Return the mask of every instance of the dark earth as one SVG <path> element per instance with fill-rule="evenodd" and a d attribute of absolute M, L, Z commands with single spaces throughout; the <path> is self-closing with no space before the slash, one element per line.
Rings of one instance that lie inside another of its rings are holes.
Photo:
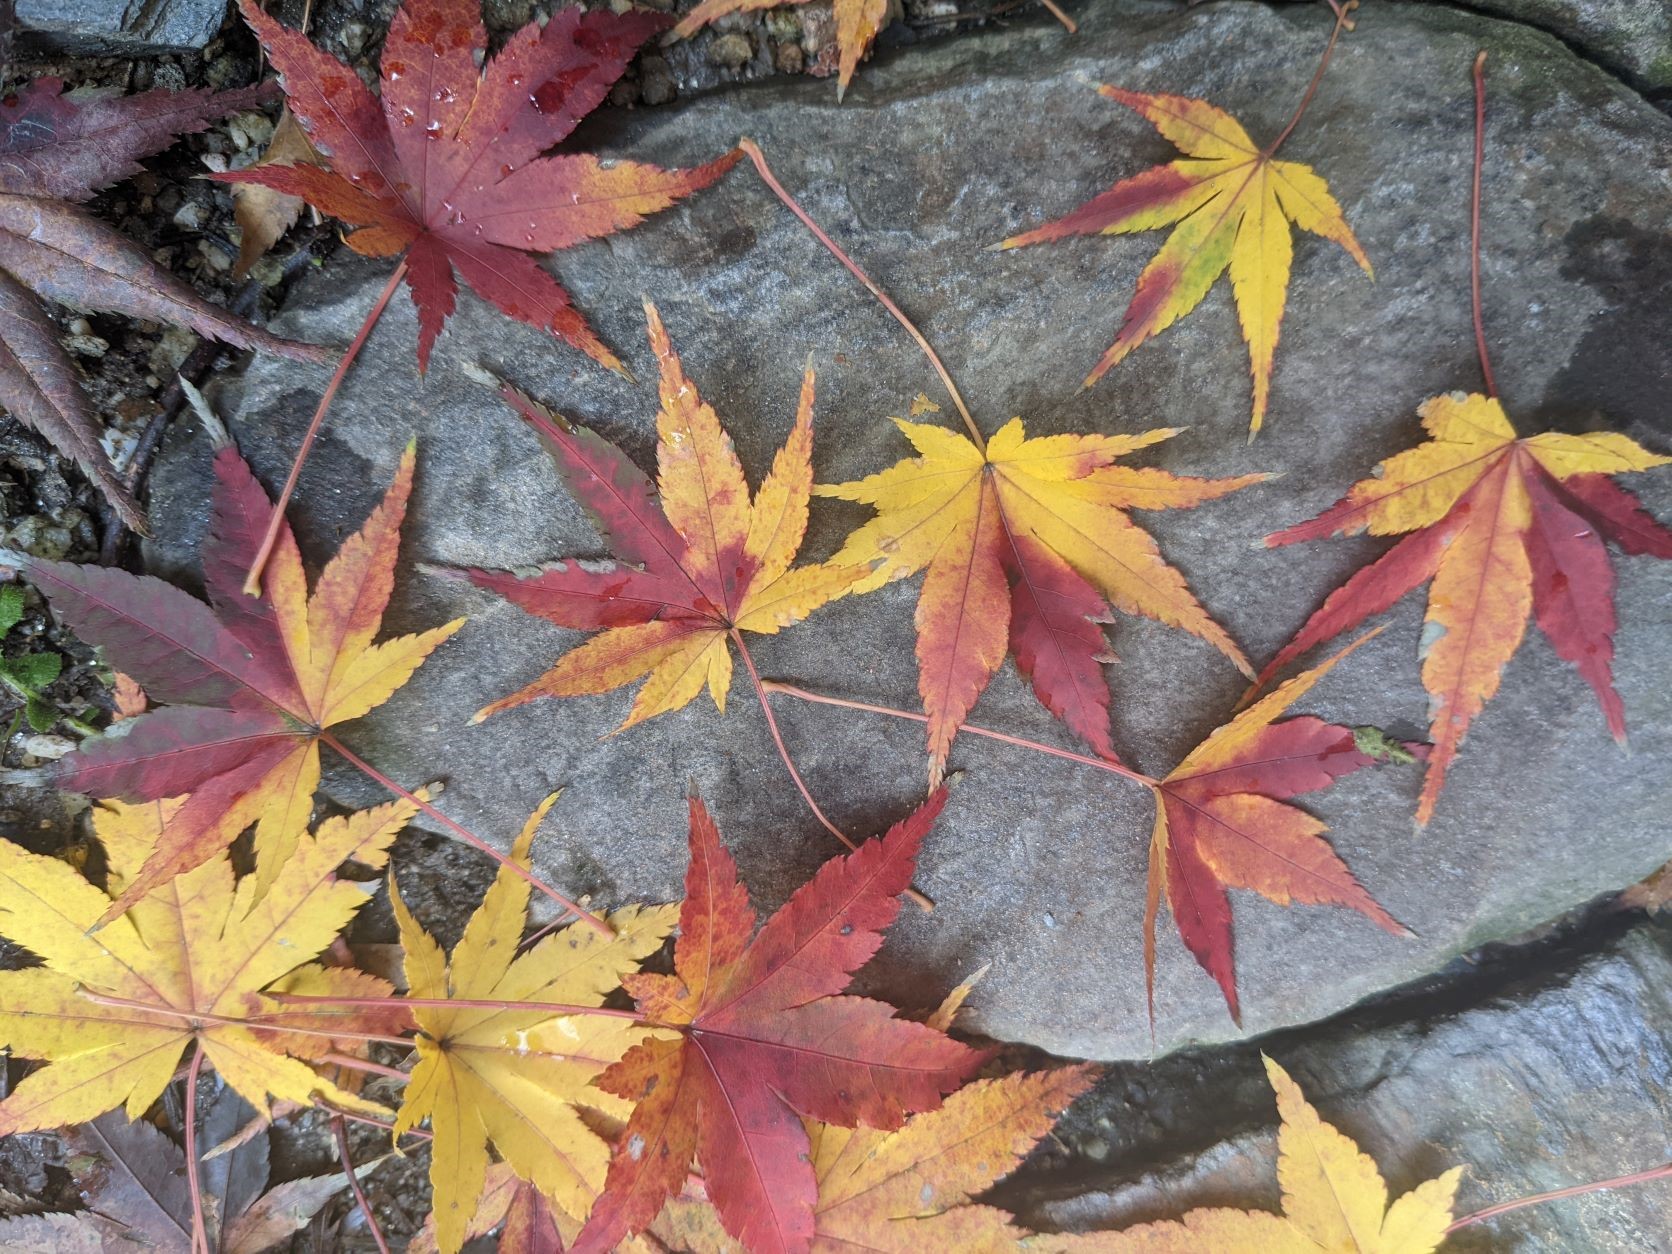
<path fill-rule="evenodd" d="M 1285 157 L 1316 164 L 1378 267 L 1374 286 L 1324 241 L 1299 241 L 1267 432 L 1246 448 L 1247 367 L 1226 288 L 1087 393 L 1075 394 L 1160 236 L 1074 242 L 992 257 L 981 246 L 1061 212 L 1170 149 L 1083 80 L 1198 94 L 1232 110 L 1258 137 L 1283 126 L 1329 30 L 1321 6 L 1126 1 L 1073 5 L 1077 37 L 1031 6 L 969 22 L 949 3 L 909 3 L 836 106 L 828 9 L 816 4 L 724 22 L 685 44 L 644 53 L 580 143 L 690 165 L 752 134 L 786 183 L 924 327 L 988 429 L 1019 412 L 1032 431 L 1190 427 L 1147 463 L 1194 475 L 1281 469 L 1286 477 L 1188 513 L 1139 515 L 1217 618 L 1260 660 L 1378 543 L 1337 541 L 1266 554 L 1252 540 L 1315 512 L 1416 433 L 1415 405 L 1442 390 L 1478 388 L 1467 292 L 1468 63 L 1487 48 L 1486 317 L 1507 407 L 1522 431 L 1620 429 L 1658 452 L 1671 448 L 1672 10 L 1629 0 L 1367 4 Z M 1344 912 L 1236 901 L 1245 1033 L 1164 923 L 1154 1041 L 1138 961 L 1148 799 L 1016 750 L 959 742 L 953 803 L 922 863 L 935 915 L 908 910 L 867 980 L 874 992 L 918 1009 L 988 962 L 963 1025 L 1008 1043 L 1016 1066 L 1054 1056 L 1112 1060 L 1108 1074 L 994 1198 L 1040 1229 L 1112 1228 L 1204 1205 L 1275 1205 L 1273 1122 L 1259 1051 L 1288 1066 L 1321 1111 L 1379 1161 L 1394 1193 L 1467 1162 L 1460 1209 L 1654 1166 L 1672 1139 L 1672 927 L 1612 899 L 1671 857 L 1672 699 L 1666 686 L 1672 571 L 1620 558 L 1619 682 L 1634 737 L 1616 750 L 1583 684 L 1531 633 L 1475 730 L 1429 830 L 1412 832 L 1415 772 L 1388 766 L 1307 800 L 1358 877 L 1417 935 L 1398 941 Z M 469 729 L 467 713 L 534 676 L 578 638 L 412 569 L 417 561 L 513 566 L 603 550 L 526 433 L 468 370 L 484 365 L 650 461 L 653 400 L 637 298 L 656 298 L 690 375 L 728 424 L 755 482 L 783 436 L 807 354 L 821 374 L 814 466 L 825 482 L 873 472 L 904 451 L 886 418 L 939 385 L 899 330 L 742 167 L 717 189 L 627 235 L 561 255 L 553 266 L 641 382 L 629 384 L 464 297 L 424 383 L 415 383 L 411 305 L 398 298 L 344 388 L 292 511 L 306 553 L 318 561 L 359 523 L 413 433 L 421 469 L 389 631 L 473 619 L 399 697 L 344 737 L 405 783 L 443 777 L 449 814 L 504 842 L 537 796 L 566 785 L 540 872 L 605 904 L 677 893 L 685 781 L 702 787 L 762 908 L 775 905 L 834 848 L 791 792 L 746 686 L 721 717 L 706 700 L 607 742 L 628 695 L 529 706 Z M 0 544 L 79 561 L 110 560 L 192 582 L 206 496 L 207 442 L 169 387 L 182 365 L 194 371 L 261 477 L 279 482 L 326 372 L 198 352 L 193 337 L 111 317 L 62 322 L 120 456 L 150 426 L 167 433 L 149 486 L 155 542 L 119 538 L 81 477 L 31 434 L 0 418 Z M 265 142 L 253 118 L 184 141 L 94 206 L 205 292 L 299 338 L 346 344 L 387 275 L 304 220 L 243 285 L 229 277 L 237 239 L 225 190 L 191 177 Z M 169 0 L 126 29 L 100 4 L 23 3 L 7 83 L 56 72 L 77 86 L 239 86 L 257 73 L 254 45 L 216 0 Z M 1160 773 L 1225 717 L 1243 684 L 1209 649 L 1178 633 L 1126 619 L 1112 629 L 1115 744 L 1136 767 Z M 912 582 L 833 607 L 756 649 L 766 673 L 860 700 L 913 705 Z M 918 731 L 846 712 L 788 706 L 780 718 L 814 794 L 854 834 L 879 830 L 922 792 Z M 1665 1244 L 1666 1183 L 1531 1209 L 1459 1234 L 1455 1249 L 1638 1251 Z M 1418 737 L 1425 709 L 1415 659 L 1420 599 L 1388 614 L 1389 629 L 1308 698 L 1307 712 Z M 449 943 L 491 877 L 491 864 L 443 837 L 414 829 L 396 849 L 402 893 Z M 47 695 L 63 715 L 101 720 L 110 698 L 92 652 L 53 626 L 36 599 L 4 651 L 59 650 L 70 662 Z M 0 1213 L 65 1202 L 65 1146 L 45 1135 L 0 1145 Z M 4 787 L 0 834 L 42 850 L 83 848 L 77 808 L 41 790 Z M 314 38 L 372 68 L 392 4 L 316 4 Z M 411 1234 L 428 1206 L 422 1155 L 380 1166 L 366 1185 L 391 1236 Z M 1067 745 L 1007 664 L 974 720 Z M 273 1179 L 333 1170 L 323 1127 L 306 1118 L 274 1132 Z M 372 1248 L 353 1204 L 340 1199 L 295 1241 L 298 1251 Z M 28 770 L 74 743 L 66 726 L 9 738 L 4 765 Z M 805 553 L 822 558 L 863 513 L 821 503 Z M 1672 514 L 1672 482 L 1664 472 L 1627 483 L 1662 520 Z M 373 947 L 394 939 L 384 904 L 365 910 L 350 940 Z M 486 19 L 502 35 L 550 5 L 494 0 Z M 326 778 L 332 804 L 379 799 L 347 775 Z M 368 1129 L 356 1157 L 384 1150 Z"/>

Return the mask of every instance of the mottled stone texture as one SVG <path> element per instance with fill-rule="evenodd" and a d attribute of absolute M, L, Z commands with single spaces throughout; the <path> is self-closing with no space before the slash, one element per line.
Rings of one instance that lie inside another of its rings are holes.
<path fill-rule="evenodd" d="M 1091 6 L 1078 38 L 1035 20 L 869 64 L 840 108 L 825 83 L 775 83 L 601 121 L 587 142 L 666 163 L 695 163 L 752 134 L 790 187 L 923 325 L 989 431 L 1016 413 L 1036 432 L 1189 427 L 1147 461 L 1186 474 L 1281 471 L 1284 477 L 1191 512 L 1138 516 L 1253 658 L 1268 658 L 1330 589 L 1382 547 L 1373 539 L 1264 551 L 1259 536 L 1317 512 L 1380 459 L 1419 439 L 1416 405 L 1440 391 L 1479 386 L 1466 294 L 1472 62 L 1478 47 L 1491 50 L 1485 257 L 1487 320 L 1506 406 L 1523 429 L 1612 427 L 1667 448 L 1672 123 L 1624 86 L 1531 28 L 1431 6 L 1376 6 L 1362 14 L 1284 156 L 1313 163 L 1330 182 L 1378 270 L 1373 284 L 1333 244 L 1300 240 L 1266 433 L 1247 446 L 1248 370 L 1227 287 L 1084 394 L 1078 383 L 1112 338 L 1138 273 L 1163 237 L 1097 238 L 997 255 L 981 247 L 1063 211 L 1173 150 L 1087 80 L 1202 95 L 1234 111 L 1257 137 L 1278 133 L 1313 70 L 1329 25 L 1317 8 L 1126 3 Z M 702 788 L 762 906 L 775 906 L 835 847 L 790 789 L 742 673 L 723 718 L 706 701 L 611 739 L 631 694 L 535 704 L 468 727 L 470 712 L 531 679 L 578 639 L 478 592 L 413 571 L 416 561 L 515 566 L 603 549 L 526 429 L 466 372 L 481 364 L 653 462 L 654 367 L 643 341 L 639 294 L 655 297 L 692 378 L 728 422 L 756 482 L 789 428 L 803 361 L 819 369 L 815 467 L 826 482 L 873 473 L 908 451 L 887 418 L 938 383 L 905 335 L 743 167 L 689 205 L 624 236 L 562 254 L 554 266 L 640 380 L 627 382 L 466 297 L 420 381 L 411 304 L 398 297 L 342 393 L 297 497 L 298 531 L 316 561 L 360 522 L 413 434 L 421 441 L 418 485 L 391 627 L 408 631 L 468 612 L 472 622 L 389 704 L 345 737 L 407 783 L 444 777 L 448 813 L 504 845 L 542 793 L 567 788 L 536 856 L 542 875 L 603 902 L 675 896 L 684 864 L 684 789 Z M 1665 814 L 1672 759 L 1672 569 L 1621 559 L 1618 681 L 1635 734 L 1629 754 L 1613 745 L 1584 683 L 1536 636 L 1524 644 L 1474 731 L 1430 829 L 1414 832 L 1415 771 L 1366 771 L 1309 800 L 1364 883 L 1415 935 L 1399 940 L 1345 910 L 1278 907 L 1237 895 L 1238 963 L 1249 1032 L 1314 1020 L 1638 878 L 1672 856 Z M 924 853 L 919 883 L 940 908 L 906 911 L 868 979 L 904 1005 L 925 1005 L 978 965 L 993 964 L 965 1020 L 970 1028 L 1079 1057 L 1148 1056 L 1140 948 L 1150 798 L 1121 781 L 997 744 L 959 743 L 955 797 Z M 1114 743 L 1134 766 L 1162 773 L 1230 712 L 1244 682 L 1211 648 L 1182 633 L 1126 619 L 1111 629 Z M 914 707 L 913 581 L 834 606 L 755 649 L 764 673 L 864 700 Z M 813 791 L 854 834 L 878 831 L 922 795 L 921 729 L 882 718 L 783 702 L 780 719 Z M 1388 629 L 1312 693 L 1307 710 L 1420 735 L 1426 710 L 1416 659 L 1422 600 L 1411 598 L 1387 617 Z M 233 431 L 265 480 L 280 481 L 325 378 L 322 372 L 260 358 L 218 394 Z M 159 565 L 189 571 L 202 525 L 209 448 L 182 427 L 154 478 Z M 276 330 L 346 344 L 389 270 L 345 255 L 301 286 Z M 1237 1036 L 1218 995 L 1163 922 L 1154 1048 Z M 975 712 L 977 722 L 1068 744 L 1007 664 Z M 819 501 L 805 552 L 826 556 L 865 511 Z M 1672 512 L 1672 475 L 1631 483 L 1662 518 Z M 331 774 L 332 796 L 366 802 L 378 795 L 356 776 Z"/>
<path fill-rule="evenodd" d="M 227 13 L 228 0 L 17 0 L 16 13 L 21 31 L 32 44 L 83 56 L 121 56 L 134 57 L 202 50 L 218 32 Z"/>

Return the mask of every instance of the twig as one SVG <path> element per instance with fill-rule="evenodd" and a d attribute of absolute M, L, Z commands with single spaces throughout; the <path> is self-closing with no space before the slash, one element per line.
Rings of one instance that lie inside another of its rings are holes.
<path fill-rule="evenodd" d="M 321 1061 L 337 1067 L 358 1071 L 403 1083 L 409 1082 L 410 1076 L 406 1072 L 351 1055 L 334 1052 L 327 1052 L 320 1056 Z"/>
<path fill-rule="evenodd" d="M 247 574 L 243 590 L 247 596 L 260 595 L 262 573 L 277 539 L 289 503 L 326 413 L 352 365 L 407 271 L 407 259 L 403 257 L 370 310 L 360 329 L 340 360 L 312 416 L 278 499 L 274 504 L 265 533 Z"/>
<path fill-rule="evenodd" d="M 113 1007 L 139 1010 L 180 1021 L 195 1027 L 207 1024 L 237 1027 L 252 1031 L 282 1032 L 332 1040 L 357 1040 L 370 1043 L 389 1044 L 411 1049 L 413 1042 L 407 1038 L 334 1029 L 330 1030 L 297 1027 L 289 1024 L 262 1022 L 264 1016 L 258 1015 L 245 1018 L 236 1018 L 207 1012 L 189 1011 L 128 998 L 98 993 L 83 988 L 78 990 L 80 996 L 91 1003 Z M 277 994 L 268 994 L 270 998 L 277 999 Z"/>
<path fill-rule="evenodd" d="M 1053 0 L 1039 0 L 1043 7 L 1057 20 L 1061 23 L 1069 34 L 1077 34 L 1078 30 L 1077 23 Z"/>
<path fill-rule="evenodd" d="M 511 1001 L 507 1000 L 442 998 L 329 996 L 279 993 L 267 993 L 268 999 L 287 1004 L 310 1005 L 326 1005 L 373 1008 L 402 1007 L 547 1012 L 554 1017 L 566 1015 L 591 1015 L 626 1019 L 643 1023 L 644 1016 L 636 1012 L 594 1006 L 538 1001 Z"/>
<path fill-rule="evenodd" d="M 391 1122 L 381 1120 L 347 1111 L 339 1111 L 316 1102 L 317 1108 L 326 1111 L 333 1117 L 340 1117 L 351 1122 L 379 1128 L 387 1132 L 393 1132 L 395 1125 Z M 422 1140 L 432 1140 L 434 1135 L 430 1132 L 422 1129 L 413 1128 L 402 1130 L 400 1135 L 413 1137 Z"/>
<path fill-rule="evenodd" d="M 338 1155 L 359 1208 L 366 1221 L 369 1231 L 381 1254 L 390 1254 L 389 1247 L 381 1230 L 369 1201 L 361 1185 L 351 1159 L 344 1117 L 339 1113 L 331 1119 Z"/>
<path fill-rule="evenodd" d="M 196 1124 L 196 1094 L 204 1055 L 200 1044 L 194 1041 L 192 1058 L 185 1080 L 184 1103 L 184 1150 L 192 1216 L 191 1246 L 192 1254 L 210 1254 L 205 1221 L 205 1213 L 198 1168 Z"/>
<path fill-rule="evenodd" d="M 1078 753 L 995 730 L 966 723 L 958 725 L 957 731 L 987 738 L 1018 747 L 1024 748 L 1109 772 L 1150 788 L 1157 788 L 1161 782 L 1117 762 Z M 791 685 L 769 680 L 761 684 L 767 693 L 779 693 L 801 700 L 923 723 L 929 721 L 923 714 L 820 694 Z"/>
<path fill-rule="evenodd" d="M 184 408 L 187 397 L 179 381 L 181 377 L 200 384 L 223 355 L 237 350 L 232 346 L 210 338 L 200 342 L 185 359 L 159 398 L 159 409 L 148 421 L 131 451 L 122 475 L 130 492 L 137 501 L 165 434 Z M 131 533 L 105 501 L 101 503 L 101 540 L 99 564 L 109 566 L 120 563 L 124 541 Z M 258 278 L 247 281 L 227 308 L 232 314 L 248 319 L 266 287 Z M 286 280 L 309 259 L 318 231 L 311 231 L 301 239 L 282 267 Z"/>
<path fill-rule="evenodd" d="M 494 860 L 501 866 L 512 871 L 536 889 L 603 935 L 614 936 L 613 931 L 605 921 L 563 895 L 525 868 L 452 819 L 443 814 L 427 801 L 402 787 L 347 748 L 329 732 L 320 732 L 320 741 L 334 750 L 358 770 L 396 795 L 417 806 L 422 813 L 446 827 L 453 835 Z"/>
<path fill-rule="evenodd" d="M 1336 17 L 1327 45 L 1312 79 L 1301 101 L 1286 127 L 1263 153 L 1264 158 L 1272 157 L 1297 126 L 1312 100 L 1331 59 L 1342 29 L 1353 29 L 1353 24 L 1347 15 L 1357 7 L 1358 0 L 1345 0 L 1344 4 L 1335 0 L 1327 0 Z"/>
<path fill-rule="evenodd" d="M 828 818 L 816 802 L 793 762 L 779 728 L 761 679 L 740 630 L 733 626 L 731 635 L 744 662 L 766 720 L 767 725 L 780 757 L 794 784 L 808 808 L 821 825 L 851 851 L 857 851 L 858 845 Z M 934 909 L 932 900 L 916 889 L 908 889 L 907 895 L 927 913 Z"/>
<path fill-rule="evenodd" d="M 1627 1175 L 1527 1196 L 1491 1206 L 1456 1220 L 1445 1230 L 1447 1235 L 1469 1226 L 1488 1221 L 1504 1214 L 1530 1206 L 1604 1190 L 1644 1183 L 1672 1176 L 1672 1161 L 1657 1167 Z"/>
<path fill-rule="evenodd" d="M 1478 53 L 1474 63 L 1473 74 L 1475 102 L 1474 162 L 1473 169 L 1471 210 L 1471 291 L 1473 326 L 1477 349 L 1487 394 L 1495 399 L 1498 395 L 1484 332 L 1482 308 L 1481 275 L 1481 204 L 1485 103 L 1484 65 L 1487 53 L 1483 50 Z"/>
<path fill-rule="evenodd" d="M 911 336 L 939 376 L 978 449 L 985 451 L 985 440 L 949 373 L 922 333 L 895 303 L 831 238 L 802 208 L 773 175 L 759 146 L 752 139 L 744 138 L 738 141 L 738 148 L 749 156 L 763 181 L 824 246 L 860 281 Z"/>

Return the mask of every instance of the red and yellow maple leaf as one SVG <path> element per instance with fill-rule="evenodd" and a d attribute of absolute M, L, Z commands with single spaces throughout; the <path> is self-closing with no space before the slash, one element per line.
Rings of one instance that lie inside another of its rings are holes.
<path fill-rule="evenodd" d="M 381 97 L 372 95 L 353 70 L 317 49 L 303 34 L 281 27 L 251 0 L 240 7 L 282 77 L 290 108 L 331 167 L 267 166 L 224 174 L 222 180 L 257 184 L 302 197 L 321 211 L 359 228 L 347 237 L 348 246 L 367 256 L 405 255 L 407 282 L 419 315 L 418 361 L 421 371 L 456 299 L 456 276 L 508 316 L 552 332 L 613 370 L 621 365 L 573 306 L 567 290 L 527 254 L 550 252 L 625 230 L 717 180 L 737 159 L 736 152 L 691 170 L 668 170 L 629 160 L 605 162 L 585 152 L 541 156 L 569 136 L 581 119 L 601 103 L 640 45 L 670 21 L 661 14 L 563 8 L 543 27 L 530 22 L 479 69 L 488 42 L 477 5 L 459 0 L 407 0 L 393 17 L 382 55 Z"/>
<path fill-rule="evenodd" d="M 1265 479 L 1260 473 L 1216 480 L 1176 476 L 1163 470 L 1115 465 L 1116 458 L 1173 437 L 1178 430 L 1165 428 L 1132 435 L 1060 435 L 1028 438 L 1018 417 L 1007 424 L 982 448 L 963 434 L 937 426 L 894 419 L 920 455 L 857 482 L 814 486 L 815 494 L 873 505 L 878 515 L 852 533 L 832 562 L 875 567 L 853 590 L 863 592 L 928 568 L 916 614 L 919 686 L 928 720 L 931 782 L 938 782 L 956 730 L 1009 651 L 1044 706 L 1104 755 L 1114 758 L 1108 725 L 1109 692 L 1099 664 L 1110 659 L 1099 623 L 1109 621 L 1110 607 L 1185 629 L 1214 645 L 1245 673 L 1253 673 L 1239 647 L 1196 601 L 1182 574 L 1164 560 L 1153 538 L 1127 517 L 1130 509 L 1189 508 Z"/>
<path fill-rule="evenodd" d="M 1253 388 L 1251 435 L 1260 429 L 1267 409 L 1272 368 L 1286 302 L 1293 254 L 1291 224 L 1340 244 L 1369 276 L 1371 267 L 1324 180 L 1307 165 L 1273 158 L 1288 129 L 1270 147 L 1260 148 L 1235 118 L 1207 102 L 1175 95 L 1132 92 L 1104 84 L 1099 93 L 1136 111 L 1185 154 L 1185 158 L 1121 181 L 1065 217 L 1003 241 L 998 247 L 1008 249 L 1080 235 L 1133 233 L 1173 226 L 1173 233 L 1143 271 L 1115 341 L 1084 381 L 1089 388 L 1131 351 L 1193 310 L 1228 267 L 1242 332 L 1249 347 Z"/>
<path fill-rule="evenodd" d="M 477 721 L 538 697 L 598 694 L 645 679 L 622 729 L 690 703 L 705 686 L 722 712 L 732 676 L 730 641 L 745 631 L 772 635 L 847 592 L 866 568 L 832 563 L 791 568 L 806 530 L 811 487 L 813 374 L 805 373 L 795 425 L 753 501 L 730 438 L 686 376 L 654 306 L 646 303 L 649 337 L 660 366 L 657 487 L 617 448 L 508 388 L 503 393 L 540 435 L 568 489 L 585 505 L 618 561 L 610 564 L 558 562 L 531 576 L 481 570 L 456 572 L 561 627 L 602 632 L 565 655 L 539 679 L 477 713 Z"/>
<path fill-rule="evenodd" d="M 854 972 L 875 953 L 912 877 L 921 842 L 945 800 L 939 792 L 886 835 L 828 863 L 754 934 L 756 915 L 712 820 L 697 798 L 691 800 L 690 859 L 672 975 L 639 974 L 623 980 L 654 1032 L 596 1080 L 599 1088 L 637 1103 L 612 1157 L 605 1188 L 576 1244 L 576 1251 L 601 1251 L 653 1221 L 667 1198 L 680 1192 L 694 1155 L 703 1163 L 707 1188 L 728 1232 L 753 1252 L 805 1251 L 813 1238 L 818 1185 L 803 1117 L 846 1127 L 898 1128 L 908 1113 L 936 1108 L 986 1057 L 927 1025 L 897 1019 L 886 1003 L 842 994 Z"/>
<path fill-rule="evenodd" d="M 833 13 L 839 62 L 838 102 L 845 93 L 860 60 L 866 53 L 888 17 L 889 0 L 833 0 Z M 684 38 L 726 15 L 741 12 L 751 12 L 793 4 L 805 4 L 807 0 L 701 0 L 671 31 L 670 38 Z M 828 74 L 827 66 L 821 73 Z"/>
<path fill-rule="evenodd" d="M 975 1081 L 948 1097 L 941 1109 L 914 1116 L 897 1130 L 853 1129 L 815 1122 L 807 1125 L 818 1192 L 811 1249 L 817 1254 L 862 1250 L 885 1254 L 920 1254 L 925 1251 L 957 1251 L 961 1254 L 1005 1254 L 1030 1247 L 1027 1234 L 1003 1208 L 970 1201 L 1019 1165 L 1067 1107 L 1096 1077 L 1096 1068 L 1082 1064 L 1045 1072 L 1023 1073 Z M 649 1233 L 668 1248 L 732 1254 L 740 1248 L 727 1237 L 707 1199 L 684 1197 L 670 1202 Z"/>
<path fill-rule="evenodd" d="M 1418 585 L 1431 579 L 1422 650 L 1422 680 L 1430 696 L 1432 752 L 1418 808 L 1418 822 L 1427 823 L 1471 722 L 1499 688 L 1503 668 L 1519 645 L 1531 614 L 1562 658 L 1574 664 L 1599 697 L 1610 732 L 1624 741 L 1624 707 L 1613 685 L 1614 574 L 1606 547 L 1609 540 L 1629 554 L 1672 558 L 1672 535 L 1607 476 L 1661 466 L 1671 461 L 1616 433 L 1517 435 L 1497 398 L 1456 393 L 1431 399 L 1418 410 L 1431 439 L 1385 461 L 1319 517 L 1265 537 L 1269 547 L 1338 534 L 1405 535 L 1404 539 L 1338 587 L 1264 670 L 1261 682 L 1314 646 L 1385 610 Z"/>
<path fill-rule="evenodd" d="M 374 644 L 392 590 L 400 529 L 412 483 L 415 453 L 409 445 L 391 487 L 359 533 L 345 542 L 309 594 L 298 547 L 287 525 L 281 527 L 260 598 L 243 594 L 241 583 L 272 508 L 241 456 L 229 446 L 216 456 L 210 530 L 202 560 L 209 606 L 160 579 L 101 567 L 23 558 L 22 569 L 81 638 L 104 649 L 112 664 L 137 681 L 160 708 L 123 721 L 119 732 L 85 743 L 61 762 L 57 782 L 67 789 L 133 802 L 190 794 L 112 910 L 112 917 L 164 880 L 211 858 L 253 822 L 256 826 L 257 883 L 266 887 L 283 866 L 308 818 L 319 777 L 319 740 L 331 726 L 361 717 L 399 689 L 434 648 L 460 627 L 463 619 L 414 635 Z"/>
<path fill-rule="evenodd" d="M 1155 927 L 1160 901 L 1165 896 L 1183 943 L 1219 985 L 1233 1016 L 1240 1021 L 1228 887 L 1252 889 L 1275 903 L 1333 904 L 1351 907 L 1394 934 L 1406 931 L 1368 894 L 1323 838 L 1324 823 L 1284 801 L 1296 795 L 1328 787 L 1334 780 L 1376 762 L 1358 748 L 1353 730 L 1308 715 L 1274 722 L 1357 644 L 1295 677 L 1213 732 L 1154 788 L 1157 805 L 1151 848 L 1145 931 L 1145 968 L 1153 1018 Z"/>
<path fill-rule="evenodd" d="M 229 859 L 219 855 L 137 896 L 128 912 L 90 935 L 113 901 L 64 862 L 0 842 L 0 933 L 42 958 L 43 966 L 0 974 L 0 1043 L 20 1056 L 46 1061 L 0 1100 L 0 1136 L 90 1120 L 122 1104 L 138 1120 L 173 1078 L 184 1050 L 195 1043 L 222 1078 L 265 1116 L 273 1099 L 307 1106 L 318 1095 L 345 1109 L 383 1111 L 315 1073 L 307 1063 L 330 1045 L 330 1030 L 366 1030 L 367 1016 L 338 1014 L 327 1029 L 305 1036 L 317 1021 L 307 1014 L 291 1016 L 263 992 L 299 988 L 329 996 L 387 995 L 390 986 L 354 970 L 310 965 L 370 897 L 373 886 L 334 876 L 345 860 L 381 868 L 393 841 L 417 807 L 402 800 L 322 823 L 314 834 L 295 833 L 289 855 L 262 894 L 250 876 L 236 883 Z M 179 799 L 133 806 L 117 803 L 94 810 L 95 832 L 107 852 L 112 890 L 123 900 L 182 809 Z"/>

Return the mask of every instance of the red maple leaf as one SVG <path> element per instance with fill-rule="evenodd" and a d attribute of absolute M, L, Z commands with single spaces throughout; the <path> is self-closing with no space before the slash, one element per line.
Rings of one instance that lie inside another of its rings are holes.
<path fill-rule="evenodd" d="M 282 27 L 248 0 L 240 8 L 282 77 L 290 108 L 330 166 L 267 166 L 218 176 L 301 196 L 321 211 L 357 227 L 346 243 L 365 256 L 405 255 L 406 280 L 419 314 L 418 362 L 423 371 L 438 333 L 454 309 L 458 278 L 508 316 L 551 331 L 613 370 L 621 366 L 574 307 L 566 290 L 530 257 L 627 229 L 718 179 L 739 158 L 736 152 L 687 171 L 578 153 L 542 157 L 600 104 L 640 45 L 671 22 L 661 14 L 563 9 L 543 28 L 528 24 L 478 71 L 488 40 L 475 7 L 452 0 L 409 0 L 394 15 L 382 56 L 381 97 L 372 95 L 353 70 L 317 49 L 303 34 Z"/>
<path fill-rule="evenodd" d="M 257 105 L 265 93 L 256 88 L 225 92 L 156 90 L 126 97 L 76 100 L 64 96 L 62 80 L 43 77 L 0 102 L 0 406 L 80 465 L 131 528 L 145 529 L 144 516 L 100 443 L 100 431 L 56 328 L 36 297 L 73 306 L 184 326 L 207 337 L 303 360 L 321 360 L 326 350 L 277 338 L 208 302 L 153 261 L 148 252 L 77 206 L 102 188 L 139 172 L 138 159 L 162 151 L 180 136 L 201 131 L 217 116 Z"/>
<path fill-rule="evenodd" d="M 601 1089 L 638 1102 L 615 1150 L 603 1191 L 574 1250 L 601 1251 L 649 1224 L 685 1180 L 694 1154 L 701 1159 L 709 1194 L 727 1230 L 751 1252 L 806 1250 L 812 1240 L 817 1187 L 803 1117 L 848 1127 L 897 1128 L 909 1113 L 936 1108 L 987 1056 L 926 1025 L 899 1019 L 884 1002 L 841 994 L 854 972 L 876 952 L 912 878 L 920 843 L 945 802 L 942 790 L 884 836 L 829 862 L 753 935 L 757 918 L 711 817 L 695 796 L 690 802 L 690 859 L 674 957 L 676 975 L 639 974 L 623 980 L 656 1032 L 596 1079 Z"/>

